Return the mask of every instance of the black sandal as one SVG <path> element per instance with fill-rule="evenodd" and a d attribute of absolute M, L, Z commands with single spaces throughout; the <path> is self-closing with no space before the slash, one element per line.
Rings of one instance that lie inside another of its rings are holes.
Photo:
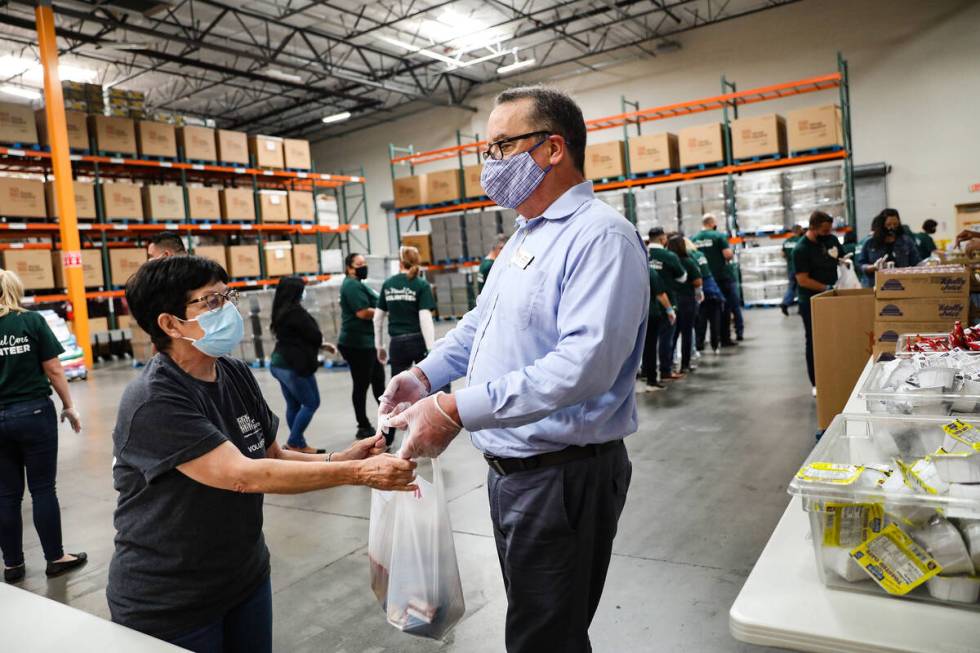
<path fill-rule="evenodd" d="M 59 562 L 47 562 L 46 576 L 50 578 L 56 577 L 87 564 L 87 554 L 83 552 L 73 554 L 68 554 L 76 556 L 74 560 Z"/>

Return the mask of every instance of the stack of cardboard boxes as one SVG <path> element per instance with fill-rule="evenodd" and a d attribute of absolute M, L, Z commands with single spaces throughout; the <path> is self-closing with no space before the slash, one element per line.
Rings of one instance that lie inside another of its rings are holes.
<path fill-rule="evenodd" d="M 39 143 L 35 114 L 29 106 L 9 103 L 0 103 L 0 143 L 11 144 L 23 146 L 33 146 Z"/>
<path fill-rule="evenodd" d="M 65 103 L 65 109 L 85 113 L 103 114 L 105 105 L 102 85 L 77 82 L 65 81 L 62 85 L 62 93 Z"/>

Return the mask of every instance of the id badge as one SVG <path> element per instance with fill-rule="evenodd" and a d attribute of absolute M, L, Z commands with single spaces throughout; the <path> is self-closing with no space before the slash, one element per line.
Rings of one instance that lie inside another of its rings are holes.
<path fill-rule="evenodd" d="M 527 269 L 529 265 L 533 262 L 535 256 L 526 250 L 521 245 L 509 263 L 523 270 Z"/>

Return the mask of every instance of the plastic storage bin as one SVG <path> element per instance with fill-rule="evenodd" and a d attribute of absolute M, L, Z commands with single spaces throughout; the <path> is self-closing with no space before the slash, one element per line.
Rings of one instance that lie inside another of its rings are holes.
<path fill-rule="evenodd" d="M 980 412 L 980 357 L 958 351 L 955 356 L 948 354 L 906 356 L 900 355 L 895 360 L 875 362 L 858 395 L 866 404 L 869 412 L 875 414 L 906 415 L 931 415 L 970 414 Z"/>

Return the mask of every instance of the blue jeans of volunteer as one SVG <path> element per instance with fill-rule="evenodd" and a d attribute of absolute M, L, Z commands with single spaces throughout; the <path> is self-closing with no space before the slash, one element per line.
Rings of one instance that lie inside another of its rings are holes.
<path fill-rule="evenodd" d="M 672 351 L 676 350 L 676 344 L 679 339 L 681 343 L 681 372 L 690 371 L 693 341 L 695 333 L 695 323 L 697 312 L 697 304 L 694 297 L 678 296 L 677 300 L 677 320 L 674 333 Z"/>
<path fill-rule="evenodd" d="M 665 315 L 660 322 L 660 329 L 657 338 L 658 346 L 659 368 L 661 376 L 672 374 L 673 368 L 673 356 L 675 344 L 674 336 L 676 328 L 676 324 L 671 324 L 668 318 Z"/>
<path fill-rule="evenodd" d="M 272 605 L 271 580 L 267 579 L 252 595 L 211 623 L 171 639 L 170 643 L 196 653 L 223 653 L 227 652 L 272 653 L 272 624 L 273 620 Z"/>
<path fill-rule="evenodd" d="M 23 564 L 22 535 L 23 530 L 21 505 L 25 487 L 25 473 L 33 504 L 33 520 L 47 561 L 55 561 L 63 556 L 60 508 L 55 489 L 57 467 L 58 435 L 56 411 L 51 399 L 45 398 L 15 403 L 0 408 L 0 546 L 5 566 L 14 567 Z"/>
<path fill-rule="evenodd" d="M 731 330 L 733 318 L 734 318 L 734 326 L 736 335 L 741 338 L 744 332 L 744 324 L 737 285 L 735 279 L 719 279 L 717 281 L 725 299 L 725 304 L 722 315 L 721 334 L 721 339 L 722 343 L 729 343 L 731 339 Z"/>
<path fill-rule="evenodd" d="M 280 384 L 286 403 L 286 420 L 290 431 L 287 443 L 290 448 L 303 448 L 308 447 L 304 433 L 320 404 L 320 399 L 315 373 L 304 377 L 292 370 L 284 367 L 271 366 L 270 371 L 272 375 Z"/>
<path fill-rule="evenodd" d="M 796 303 L 798 286 L 794 272 L 788 271 L 788 285 L 787 290 L 782 299 L 781 306 L 788 307 Z"/>

